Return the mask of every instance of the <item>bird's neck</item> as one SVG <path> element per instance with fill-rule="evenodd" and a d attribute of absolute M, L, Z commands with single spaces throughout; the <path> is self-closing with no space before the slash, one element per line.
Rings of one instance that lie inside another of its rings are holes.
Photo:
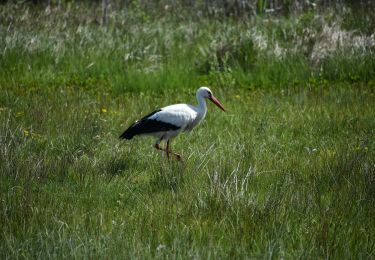
<path fill-rule="evenodd" d="M 203 97 L 199 96 L 197 96 L 198 104 L 198 117 L 202 119 L 205 117 L 207 110 L 207 106 L 206 101 Z"/>

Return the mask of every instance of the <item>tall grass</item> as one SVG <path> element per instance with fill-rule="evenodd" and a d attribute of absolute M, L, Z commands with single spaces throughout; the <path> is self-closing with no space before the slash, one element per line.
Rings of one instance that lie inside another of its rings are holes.
<path fill-rule="evenodd" d="M 328 11 L 324 13 L 304 13 L 291 17 L 276 16 L 258 17 L 254 16 L 240 20 L 228 18 L 221 20 L 197 16 L 191 19 L 168 12 L 159 17 L 149 16 L 136 9 L 132 12 L 121 9 L 110 13 L 108 26 L 104 27 L 97 23 L 97 8 L 78 4 L 44 11 L 24 5 L 1 5 L 1 39 L 0 43 L 1 55 L 1 84 L 11 84 L 13 78 L 18 78 L 18 82 L 31 82 L 48 85 L 105 85 L 117 90 L 157 89 L 189 87 L 200 85 L 272 87 L 306 83 L 311 80 L 328 81 L 366 82 L 373 81 L 375 40 L 373 30 L 369 31 L 363 24 L 353 32 L 353 13 L 345 9 L 338 14 Z M 371 27 L 371 14 L 362 16 Z"/>
<path fill-rule="evenodd" d="M 215 16 L 207 17 L 198 12 L 187 17 L 182 13 L 165 10 L 156 17 L 141 8 L 109 10 L 108 25 L 100 25 L 101 9 L 95 5 L 66 3 L 57 8 L 42 9 L 28 5 L 0 4 L 0 258 L 341 258 L 373 258 L 375 252 L 374 223 L 375 196 L 374 131 L 375 127 L 374 58 L 374 35 L 369 14 L 358 17 L 350 8 L 337 13 L 330 10 L 320 13 L 309 12 L 286 16 L 268 15 L 219 19 Z M 195 103 L 195 88 L 200 85 L 209 85 L 228 110 L 226 114 L 210 106 L 206 121 L 190 134 L 179 136 L 173 143 L 173 149 L 183 154 L 185 164 L 169 160 L 152 148 L 153 140 L 136 138 L 130 142 L 121 142 L 117 136 L 133 121 L 158 107 L 177 102 Z"/>
<path fill-rule="evenodd" d="M 173 149 L 182 153 L 186 164 L 168 160 L 152 148 L 153 139 L 136 139 L 131 142 L 120 142 L 117 137 L 122 130 L 141 114 L 171 102 L 194 101 L 193 91 L 187 93 L 176 90 L 171 94 L 114 93 L 63 87 L 50 88 L 38 87 L 33 89 L 18 85 L 7 88 L 1 97 L 0 160 L 1 183 L 0 188 L 1 235 L 0 252 L 2 258 L 29 257 L 57 258 L 64 257 L 184 257 L 294 257 L 314 258 L 371 257 L 374 253 L 374 189 L 375 185 L 373 88 L 359 85 L 349 86 L 345 85 L 309 89 L 287 88 L 280 90 L 241 90 L 213 89 L 217 96 L 222 100 L 229 112 L 225 114 L 211 106 L 205 123 L 188 135 L 182 135 L 173 142 Z"/>

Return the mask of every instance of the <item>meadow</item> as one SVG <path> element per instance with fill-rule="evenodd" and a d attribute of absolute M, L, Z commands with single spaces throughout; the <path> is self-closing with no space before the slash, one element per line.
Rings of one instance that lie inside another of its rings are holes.
<path fill-rule="evenodd" d="M 375 255 L 375 95 L 374 18 L 372 12 L 359 15 L 349 8 L 302 12 L 288 16 L 270 15 L 252 15 L 241 19 L 206 17 L 199 13 L 174 12 L 166 9 L 158 16 L 134 5 L 132 11 L 112 8 L 106 27 L 100 24 L 100 6 L 75 3 L 47 9 L 30 5 L 9 3 L 0 5 L 0 258 L 280 258 L 349 258 L 372 259 Z M 156 108 L 175 103 L 195 103 L 195 90 L 202 85 L 209 86 L 228 111 L 224 113 L 211 104 L 205 121 L 189 134 L 183 134 L 172 141 L 173 149 L 183 155 L 184 163 L 170 160 L 153 148 L 153 138 L 138 138 L 131 141 L 119 140 L 118 136 L 132 122 Z"/>

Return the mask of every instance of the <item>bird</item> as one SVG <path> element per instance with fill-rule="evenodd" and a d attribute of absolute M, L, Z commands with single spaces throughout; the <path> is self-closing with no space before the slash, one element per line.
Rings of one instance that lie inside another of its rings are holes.
<path fill-rule="evenodd" d="M 196 96 L 198 103 L 197 107 L 189 104 L 177 104 L 171 105 L 155 110 L 134 123 L 129 127 L 120 135 L 120 139 L 125 139 L 130 140 L 135 136 L 152 136 L 157 138 L 154 147 L 158 150 L 165 152 L 168 160 L 172 154 L 177 160 L 181 161 L 182 159 L 181 155 L 172 151 L 170 146 L 171 140 L 182 132 L 190 132 L 192 129 L 203 121 L 206 115 L 207 109 L 206 99 L 211 101 L 225 113 L 225 109 L 218 99 L 214 97 L 211 90 L 207 87 L 203 86 L 196 91 Z M 166 141 L 166 147 L 162 148 L 159 144 L 163 141 Z"/>

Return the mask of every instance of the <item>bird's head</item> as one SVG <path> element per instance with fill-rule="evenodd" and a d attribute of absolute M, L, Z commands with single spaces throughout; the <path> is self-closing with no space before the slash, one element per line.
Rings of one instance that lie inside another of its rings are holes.
<path fill-rule="evenodd" d="M 210 100 L 211 101 L 223 111 L 225 112 L 225 110 L 221 103 L 214 97 L 211 90 L 207 87 L 203 87 L 205 86 L 201 87 L 197 90 L 197 98 L 206 98 Z"/>

